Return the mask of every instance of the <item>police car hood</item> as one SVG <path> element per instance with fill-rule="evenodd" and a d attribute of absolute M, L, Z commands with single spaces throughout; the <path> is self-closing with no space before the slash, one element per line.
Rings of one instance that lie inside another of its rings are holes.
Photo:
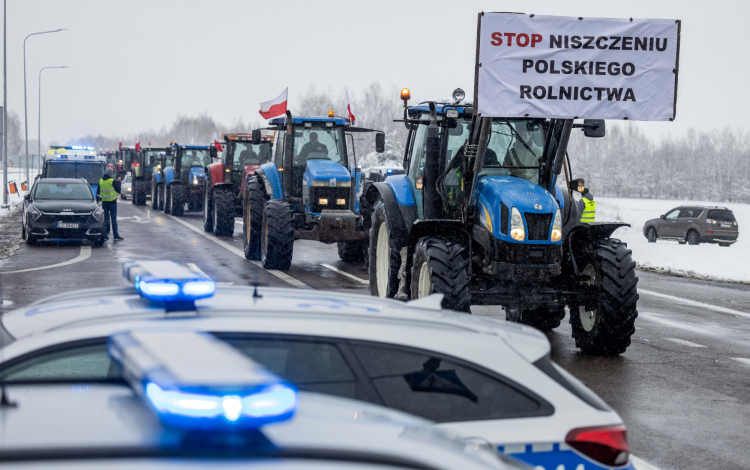
<path fill-rule="evenodd" d="M 17 405 L 5 411 L 0 429 L 0 463 L 7 457 L 26 458 L 32 462 L 44 455 L 49 463 L 64 458 L 101 458 L 108 454 L 120 456 L 124 459 L 140 457 L 198 456 L 202 442 L 178 431 L 165 429 L 151 411 L 128 386 L 116 384 L 51 384 L 47 385 L 11 385 L 7 387 L 8 395 Z M 259 429 L 264 438 L 239 444 L 238 435 L 227 440 L 228 446 L 203 456 L 226 456 L 231 451 L 236 457 L 261 455 L 265 452 L 281 452 L 274 456 L 282 458 L 286 449 L 301 452 L 318 452 L 318 456 L 358 454 L 413 462 L 403 467 L 415 468 L 414 463 L 421 462 L 420 467 L 453 469 L 510 468 L 498 462 L 495 454 L 485 449 L 477 449 L 454 434 L 432 427 L 430 422 L 399 412 L 368 403 L 307 392 L 299 392 L 298 410 L 289 421 L 265 425 Z M 212 432 L 212 438 L 219 439 L 216 432 Z"/>
<path fill-rule="evenodd" d="M 43 212 L 73 212 L 77 213 L 84 212 L 92 212 L 97 206 L 96 202 L 92 201 L 81 201 L 59 200 L 53 200 L 51 201 L 35 201 L 32 205 Z"/>

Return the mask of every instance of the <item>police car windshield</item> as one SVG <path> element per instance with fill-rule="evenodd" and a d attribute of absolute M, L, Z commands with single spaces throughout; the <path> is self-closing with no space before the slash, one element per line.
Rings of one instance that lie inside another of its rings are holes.
<path fill-rule="evenodd" d="M 310 127 L 296 127 L 295 131 L 294 148 L 294 165 L 304 166 L 308 160 L 321 159 L 326 159 L 340 164 L 344 166 L 348 166 L 346 156 L 343 129 L 342 127 L 326 127 L 324 123 L 305 123 L 310 125 Z"/>
<path fill-rule="evenodd" d="M 88 185 L 81 183 L 41 183 L 37 185 L 33 200 L 45 201 L 46 200 L 72 200 L 93 202 L 93 193 Z"/>
<path fill-rule="evenodd" d="M 46 172 L 44 176 L 48 178 L 84 178 L 90 185 L 98 185 L 99 181 L 103 175 L 105 170 L 105 164 L 102 162 L 53 162 L 47 162 Z"/>

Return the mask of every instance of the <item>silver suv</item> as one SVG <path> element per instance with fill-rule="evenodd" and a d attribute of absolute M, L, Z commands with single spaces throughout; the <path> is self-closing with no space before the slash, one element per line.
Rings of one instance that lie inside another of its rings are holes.
<path fill-rule="evenodd" d="M 652 244 L 658 239 L 671 239 L 676 240 L 681 244 L 688 243 L 692 245 L 697 245 L 701 243 L 717 243 L 721 246 L 729 246 L 737 241 L 738 235 L 738 224 L 731 210 L 725 207 L 711 206 L 682 206 L 671 210 L 657 219 L 653 219 L 646 222 L 643 229 L 643 234 Z"/>

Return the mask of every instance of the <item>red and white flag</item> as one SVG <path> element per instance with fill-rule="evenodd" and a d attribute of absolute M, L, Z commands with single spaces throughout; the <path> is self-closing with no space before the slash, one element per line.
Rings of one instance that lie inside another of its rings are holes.
<path fill-rule="evenodd" d="M 214 132 L 213 136 L 214 140 L 214 144 L 218 152 L 219 151 L 223 151 L 223 149 L 222 144 L 218 141 L 216 132 Z"/>
<path fill-rule="evenodd" d="M 345 90 L 345 98 L 346 106 L 349 118 L 351 124 L 355 124 L 354 123 L 356 119 L 354 113 L 353 107 L 350 102 L 348 94 L 348 90 Z"/>
<path fill-rule="evenodd" d="M 260 103 L 260 115 L 265 119 L 270 119 L 277 116 L 285 114 L 287 110 L 287 100 L 288 88 L 284 88 L 286 89 L 277 97 L 272 100 L 266 102 Z"/>
<path fill-rule="evenodd" d="M 140 141 L 137 141 L 135 145 L 135 150 L 136 152 L 140 151 Z"/>

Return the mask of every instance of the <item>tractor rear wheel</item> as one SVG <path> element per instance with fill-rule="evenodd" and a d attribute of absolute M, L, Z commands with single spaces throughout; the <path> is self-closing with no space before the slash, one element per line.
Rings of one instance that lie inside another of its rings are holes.
<path fill-rule="evenodd" d="M 549 331 L 558 327 L 565 315 L 565 308 L 558 306 L 543 306 L 532 309 L 506 309 L 506 320 L 531 326 L 542 331 Z"/>
<path fill-rule="evenodd" d="M 213 201 L 213 188 L 210 179 L 210 173 L 206 171 L 206 183 L 204 191 L 204 198 L 203 211 L 202 209 L 204 231 L 211 233 L 214 231 Z"/>
<path fill-rule="evenodd" d="M 603 239 L 594 242 L 590 247 L 588 256 L 582 257 L 580 265 L 583 273 L 588 279 L 581 284 L 597 287 L 598 295 L 596 306 L 591 309 L 585 305 L 570 305 L 570 320 L 572 327 L 572 334 L 577 346 L 584 353 L 594 355 L 617 355 L 623 353 L 630 344 L 637 315 L 636 303 L 639 297 L 637 291 L 638 278 L 635 271 L 635 263 L 632 259 L 631 252 L 624 243 L 616 239 Z"/>
<path fill-rule="evenodd" d="M 214 188 L 213 195 L 213 209 L 214 231 L 215 235 L 229 237 L 233 236 L 234 230 L 234 199 L 231 188 L 226 186 L 219 186 Z"/>
<path fill-rule="evenodd" d="M 382 298 L 394 298 L 398 292 L 399 286 L 399 270 L 401 266 L 401 248 L 389 232 L 385 204 L 379 197 L 374 206 L 371 222 L 368 253 L 369 257 L 369 266 L 368 266 L 371 295 L 378 296 Z"/>
<path fill-rule="evenodd" d="M 185 187 L 181 185 L 177 184 L 178 185 L 173 184 L 171 187 L 169 200 L 170 206 L 170 214 L 177 217 L 182 217 L 184 213 L 185 195 Z"/>
<path fill-rule="evenodd" d="M 337 242 L 338 255 L 342 261 L 349 263 L 356 263 L 363 262 L 366 256 L 365 249 L 365 244 L 360 240 L 353 241 L 349 241 Z"/>
<path fill-rule="evenodd" d="M 151 207 L 155 210 L 159 210 L 159 187 L 154 177 L 151 182 Z"/>
<path fill-rule="evenodd" d="M 170 214 L 171 206 L 171 200 L 170 195 L 171 189 L 166 183 L 162 183 L 163 191 L 162 193 L 163 197 L 162 198 L 163 210 L 165 214 Z"/>
<path fill-rule="evenodd" d="M 469 270 L 469 262 L 466 247 L 459 241 L 445 239 L 434 237 L 424 237 L 419 240 L 414 253 L 411 271 L 411 298 L 416 299 L 428 296 L 434 293 L 439 293 L 444 295 L 442 303 L 443 308 L 470 313 L 471 299 Z"/>
<path fill-rule="evenodd" d="M 266 199 L 263 189 L 257 177 L 253 176 L 247 180 L 245 196 L 243 202 L 243 234 L 244 254 L 247 260 L 261 260 L 261 244 L 263 225 L 263 216 Z"/>
<path fill-rule="evenodd" d="M 146 182 L 142 180 L 138 180 L 133 183 L 133 200 L 135 205 L 142 206 L 146 204 L 146 197 L 147 193 L 146 188 Z"/>
<path fill-rule="evenodd" d="M 290 270 L 293 255 L 294 235 L 293 212 L 291 204 L 285 200 L 274 199 L 266 201 L 262 222 L 263 232 L 261 243 L 261 258 L 264 269 Z"/>

